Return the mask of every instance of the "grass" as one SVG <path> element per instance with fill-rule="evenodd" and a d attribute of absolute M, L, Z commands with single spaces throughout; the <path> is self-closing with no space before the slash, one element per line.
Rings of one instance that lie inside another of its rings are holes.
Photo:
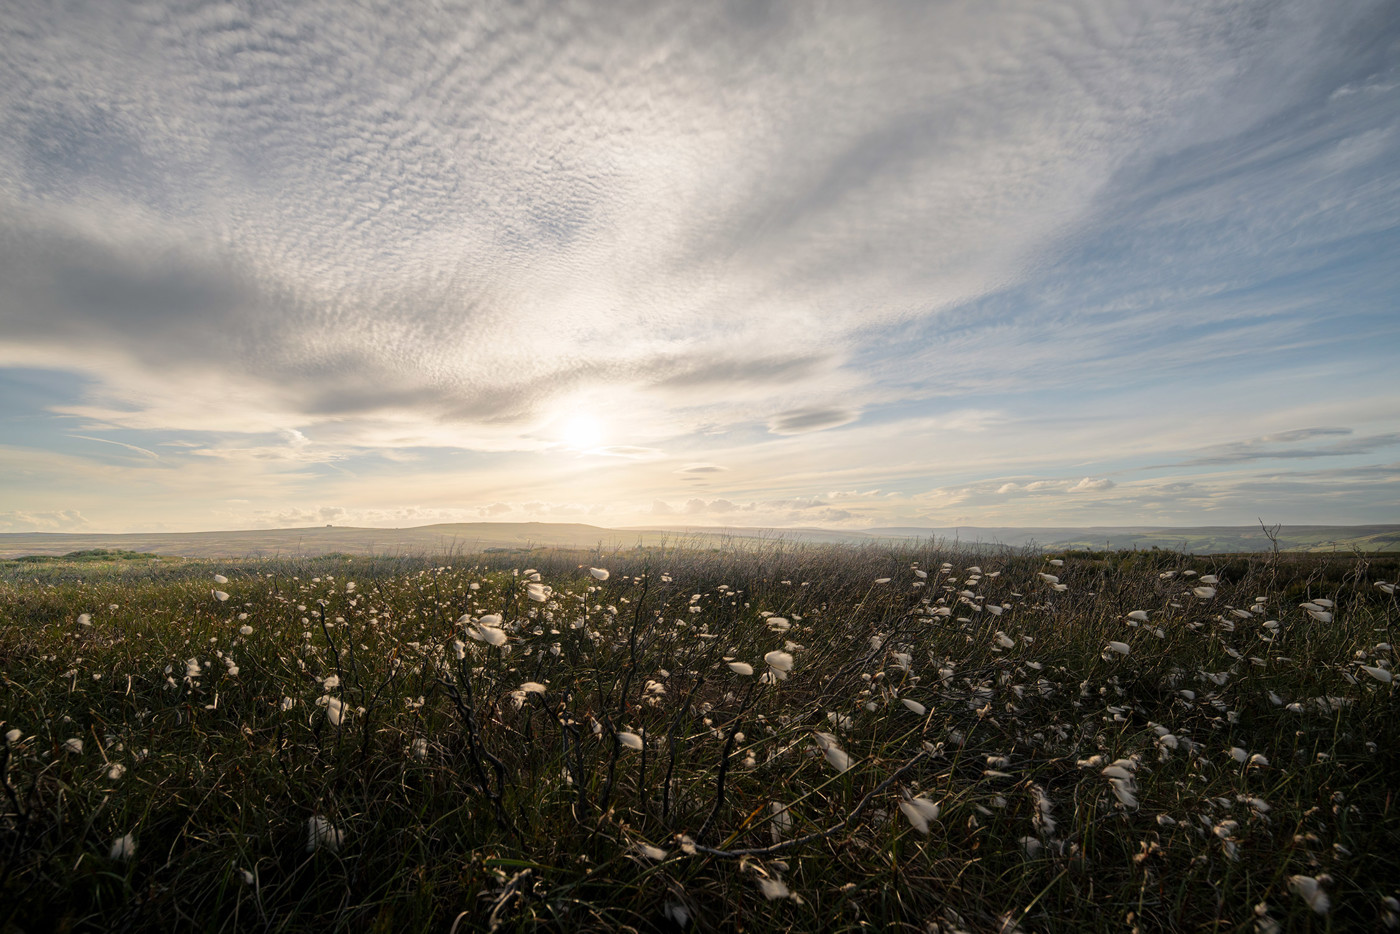
<path fill-rule="evenodd" d="M 442 559 L 337 558 L 233 564 L 132 561 L 8 563 L 0 570 L 0 766 L 0 927 L 7 931 L 793 930 L 1041 931 L 1374 930 L 1398 919 L 1397 717 L 1391 670 L 1397 615 L 1395 559 L 1244 556 L 1196 559 L 1168 552 L 1034 554 L 769 545 L 749 549 L 466 555 Z M 915 796 L 939 811 L 922 834 L 899 806 Z M 1298 891 L 1315 879 L 1329 907 L 1317 912 Z M 790 652 L 792 673 L 778 680 L 764 656 Z M 134 852 L 123 859 L 112 844 L 129 833 Z"/>

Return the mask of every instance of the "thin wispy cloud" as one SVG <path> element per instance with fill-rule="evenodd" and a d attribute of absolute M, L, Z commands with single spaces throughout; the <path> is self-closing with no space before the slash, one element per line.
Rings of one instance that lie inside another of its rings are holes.
<path fill-rule="evenodd" d="M 799 4 L 405 3 L 390 16 L 346 4 L 9 4 L 0 34 L 0 389 L 21 402 L 0 423 L 5 510 L 110 523 L 254 523 L 336 507 L 355 522 L 403 522 L 402 514 L 547 518 L 575 510 L 616 525 L 668 513 L 719 519 L 729 504 L 758 521 L 784 521 L 819 490 L 884 488 L 884 499 L 821 505 L 825 522 L 945 522 L 958 510 L 1076 510 L 1134 519 L 1138 483 L 1233 483 L 1207 471 L 1328 457 L 1349 470 L 1386 458 L 1400 431 L 1400 388 L 1393 380 L 1400 238 L 1400 72 L 1392 56 L 1400 26 L 1382 0 L 1161 4 L 1140 0 L 951 6 L 895 1 L 819 7 Z M 1399 514 L 1389 492 L 1337 491 L 1304 477 L 1337 518 Z M 1173 519 L 1188 521 L 1207 500 L 1177 497 Z M 201 489 L 228 489 L 232 507 L 209 504 Z M 103 470 L 105 499 L 87 481 Z"/>
<path fill-rule="evenodd" d="M 1241 463 L 1278 459 L 1285 460 L 1368 455 L 1400 444 L 1400 433 L 1393 432 L 1359 437 L 1348 437 L 1344 440 L 1318 444 L 1314 439 L 1353 435 L 1351 429 L 1335 428 L 1308 428 L 1283 432 L 1207 448 L 1198 456 L 1182 462 L 1175 466 L 1190 466 Z"/>
<path fill-rule="evenodd" d="M 117 446 L 149 458 L 153 460 L 160 460 L 159 455 L 152 451 L 138 446 L 118 441 L 75 434 L 69 436 L 80 440 L 89 441 Z"/>

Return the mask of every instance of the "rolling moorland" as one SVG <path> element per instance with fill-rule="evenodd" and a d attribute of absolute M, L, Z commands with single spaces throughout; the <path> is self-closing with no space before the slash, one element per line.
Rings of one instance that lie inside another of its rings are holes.
<path fill-rule="evenodd" d="M 222 559 L 311 556 L 339 553 L 362 555 L 438 555 L 499 549 L 600 548 L 611 550 L 685 543 L 695 547 L 725 547 L 730 543 L 779 541 L 828 544 L 912 543 L 934 540 L 961 547 L 1038 547 L 1044 549 L 1143 550 L 1155 547 L 1196 554 L 1246 553 L 1271 550 L 1273 546 L 1261 526 L 1170 528 L 1134 527 L 1070 528 L 877 528 L 861 531 L 796 528 L 742 528 L 722 529 L 691 527 L 612 529 L 577 523 L 523 523 L 481 522 L 432 525 L 400 529 L 334 527 L 171 533 L 0 533 L 0 559 L 32 555 L 60 555 L 94 549 L 137 551 L 164 555 Z M 1280 550 L 1318 553 L 1400 550 L 1400 525 L 1366 526 L 1280 526 L 1276 534 Z"/>
<path fill-rule="evenodd" d="M 1400 925 L 1400 856 L 1394 850 L 1400 739 L 1394 671 L 1400 557 L 1376 554 L 1191 556 L 1164 550 L 1104 552 L 953 548 L 935 541 L 823 546 L 771 540 L 692 548 L 475 553 L 442 558 L 341 556 L 207 561 L 113 552 L 0 564 L 0 931 L 906 930 L 952 932 L 1386 930 Z"/>

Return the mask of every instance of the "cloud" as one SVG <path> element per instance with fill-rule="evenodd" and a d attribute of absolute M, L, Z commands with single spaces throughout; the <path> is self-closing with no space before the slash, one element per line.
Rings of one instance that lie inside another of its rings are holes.
<path fill-rule="evenodd" d="M 739 511 L 744 508 L 728 500 L 722 499 L 707 501 L 697 498 L 692 498 L 686 502 L 681 511 L 687 515 L 722 515 Z"/>
<path fill-rule="evenodd" d="M 77 439 L 96 442 L 118 446 L 134 452 L 154 460 L 160 460 L 159 455 L 152 451 L 138 446 L 108 439 L 99 438 L 76 434 L 69 436 Z"/>
<path fill-rule="evenodd" d="M 1113 480 L 1106 478 L 1097 478 L 1085 477 L 1068 488 L 1068 492 L 1072 493 L 1083 492 L 1098 492 L 1112 489 L 1117 485 Z"/>
<path fill-rule="evenodd" d="M 631 445 L 610 445 L 591 449 L 587 453 L 603 456 L 634 460 L 650 460 L 662 457 L 664 453 L 654 448 Z"/>
<path fill-rule="evenodd" d="M 1201 11 L 1217 28 L 1188 28 L 1129 7 L 1108 36 L 1073 17 L 1049 22 L 1011 10 L 996 19 L 996 42 L 988 45 L 985 14 L 950 15 L 894 3 L 752 22 L 733 9 L 664 4 L 641 16 L 594 3 L 541 28 L 541 16 L 460 18 L 422 5 L 401 22 L 310 4 L 277 16 L 166 10 L 139 26 L 98 6 L 88 11 L 101 45 L 38 18 L 0 56 L 14 89 L 1 124 L 17 145 L 5 316 L 12 339 L 43 343 L 75 335 L 93 351 L 171 375 L 202 367 L 245 383 L 257 405 L 311 418 L 402 412 L 459 423 L 527 422 L 572 389 L 637 379 L 640 387 L 754 397 L 831 377 L 836 340 L 867 341 L 874 323 L 916 320 L 1006 287 L 1074 220 L 1091 217 L 1116 165 L 1222 129 L 1199 126 L 1203 100 L 1270 114 L 1313 73 L 1294 66 L 1279 88 L 1263 81 L 1236 95 L 1241 73 L 1268 68 L 1280 38 L 1324 63 L 1360 10 L 1284 26 L 1240 11 Z M 637 60 L 678 34 L 687 41 L 664 65 L 638 71 Z M 69 89 L 33 79 L 62 65 Z M 737 68 L 745 49 L 763 49 L 762 66 Z M 327 59 L 347 64 L 339 77 L 316 66 Z M 929 41 L 968 55 L 929 54 Z"/>
<path fill-rule="evenodd" d="M 792 410 L 773 416 L 768 422 L 768 431 L 774 434 L 790 435 L 823 430 L 848 424 L 859 418 L 859 413 L 849 409 L 833 407 L 825 408 L 818 407 Z"/>
<path fill-rule="evenodd" d="M 1055 494 L 1152 462 L 1159 468 L 1243 468 L 1263 460 L 1377 456 L 1400 439 L 1392 381 L 1400 197 L 1396 23 L 1384 1 L 1198 3 L 1174 16 L 1143 0 L 1072 2 L 1050 17 L 1032 0 L 954 7 L 883 0 L 800 10 L 781 4 L 522 4 L 462 11 L 410 0 L 398 16 L 313 0 L 268 11 L 219 6 L 81 4 L 62 18 L 33 3 L 8 10 L 0 58 L 0 366 L 48 367 L 68 382 L 25 391 L 26 421 L 4 421 L 3 436 L 31 452 L 15 503 L 38 516 L 86 499 L 94 481 L 126 503 L 161 497 L 167 521 L 185 522 L 203 489 L 234 490 L 261 522 L 314 482 L 353 516 L 394 515 L 404 491 L 432 485 L 470 516 L 504 501 L 567 509 L 581 487 L 628 517 L 657 502 L 799 503 L 835 486 L 922 495 L 989 508 L 1056 509 Z M 607 422 L 607 447 L 564 454 L 548 433 L 564 414 L 582 409 Z M 73 431 L 158 458 L 171 483 L 156 492 L 132 465 L 75 449 Z M 1072 503 L 1066 509 L 1132 502 L 1123 482 Z M 1224 399 L 1233 424 L 1268 425 L 1243 442 L 1218 425 Z M 1265 433 L 1273 426 L 1352 425 Z"/>
<path fill-rule="evenodd" d="M 694 362 L 668 359 L 650 364 L 647 369 L 673 369 L 677 371 L 656 380 L 654 385 L 665 388 L 691 389 L 716 385 L 753 384 L 778 384 L 798 382 L 829 366 L 831 361 L 829 355 L 810 353 L 786 357 L 733 358 Z"/>
<path fill-rule="evenodd" d="M 1350 436 L 1353 432 L 1348 428 L 1307 428 L 1287 431 L 1203 449 L 1201 455 L 1182 462 L 1176 466 L 1217 465 L 1279 459 L 1306 459 L 1369 454 L 1400 443 L 1400 432 L 1390 432 L 1352 438 L 1334 443 L 1304 447 L 1289 446 L 1319 438 L 1337 436 Z"/>
<path fill-rule="evenodd" d="M 0 529 L 9 532 L 68 532 L 85 530 L 89 525 L 88 521 L 78 510 L 61 510 L 46 512 L 9 511 L 0 512 Z"/>
<path fill-rule="evenodd" d="M 711 474 L 720 473 L 728 470 L 728 468 L 718 465 L 706 463 L 688 464 L 674 471 L 679 474 Z"/>

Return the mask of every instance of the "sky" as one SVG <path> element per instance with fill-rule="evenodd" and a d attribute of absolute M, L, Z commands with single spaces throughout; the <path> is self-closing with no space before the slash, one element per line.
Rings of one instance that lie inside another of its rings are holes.
<path fill-rule="evenodd" d="M 407 526 L 449 521 L 572 521 L 599 525 L 885 527 L 1400 523 L 1400 11 L 1391 0 L 838 2 L 473 2 L 119 3 L 9 0 L 0 23 L 0 531 L 175 531 L 320 525 Z"/>

